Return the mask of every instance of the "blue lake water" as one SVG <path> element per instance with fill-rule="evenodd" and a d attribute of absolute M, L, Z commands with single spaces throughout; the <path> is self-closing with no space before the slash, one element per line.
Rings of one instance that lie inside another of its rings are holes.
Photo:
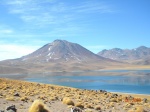
<path fill-rule="evenodd" d="M 58 72 L 46 74 L 40 74 L 35 77 L 35 75 L 32 75 L 27 78 L 24 78 L 24 80 L 34 82 L 44 83 L 49 84 L 53 84 L 57 85 L 73 87 L 83 89 L 101 90 L 105 90 L 111 92 L 120 92 L 131 93 L 146 94 L 150 95 L 150 70 L 143 70 L 133 71 L 123 70 L 125 71 L 120 70 L 117 70 L 113 71 L 100 71 L 90 72 L 92 71 L 86 72 Z"/>

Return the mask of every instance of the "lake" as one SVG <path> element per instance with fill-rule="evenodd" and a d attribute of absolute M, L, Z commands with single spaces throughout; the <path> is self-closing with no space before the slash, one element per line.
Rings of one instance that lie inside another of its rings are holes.
<path fill-rule="evenodd" d="M 26 77 L 22 79 L 24 80 L 34 82 L 44 83 L 48 84 L 52 84 L 64 86 L 73 87 L 83 89 L 101 90 L 105 90 L 109 92 L 122 92 L 129 93 L 146 94 L 150 95 L 150 70 L 111 70 L 109 71 L 96 71 L 78 72 L 58 72 L 39 74 L 31 75 L 30 74 Z"/>

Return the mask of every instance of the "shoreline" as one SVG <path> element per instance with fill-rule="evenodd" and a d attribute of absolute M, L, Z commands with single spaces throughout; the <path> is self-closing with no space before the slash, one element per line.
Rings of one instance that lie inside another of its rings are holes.
<path fill-rule="evenodd" d="M 19 80 L 30 82 L 31 82 L 33 81 L 28 81 L 24 79 L 29 78 L 34 78 L 36 76 L 38 77 L 42 75 L 40 74 L 29 74 L 31 75 L 27 74 L 28 75 L 24 74 L 25 75 L 19 74 L 13 74 L 11 75 L 7 75 L 6 76 L 6 77 L 2 77 L 1 76 L 5 76 L 6 75 L 4 75 L 0 75 L 0 77 L 2 78 L 6 78 L 10 79 Z M 93 75 L 93 76 L 130 76 L 137 77 L 132 74 L 130 74 L 128 75 L 128 71 L 127 73 L 122 72 L 124 73 L 117 72 L 119 73 L 113 73 L 112 71 L 108 73 L 110 74 L 108 75 L 107 73 L 107 75 L 104 73 L 103 75 L 103 72 L 98 75 Z M 127 92 L 117 91 L 112 91 L 114 90 L 110 91 L 108 89 L 108 92 L 114 93 L 129 94 L 144 95 L 148 95 L 146 96 L 150 95 L 149 93 L 143 94 L 145 93 L 141 94 L 143 93 L 136 93 L 132 92 L 134 93 Z M 43 74 L 42 73 L 43 77 L 52 76 L 75 76 L 77 75 L 75 74 L 67 75 L 71 73 L 70 72 L 66 74 L 56 74 L 58 75 L 52 74 Z M 80 74 L 78 75 L 76 76 L 86 76 L 86 75 L 82 74 Z M 93 72 L 92 72 L 89 74 L 87 76 L 92 76 L 91 73 L 92 73 L 93 74 Z M 42 83 L 46 84 L 50 84 L 48 83 L 46 83 L 42 82 Z M 34 81 L 33 82 L 37 83 L 39 82 Z M 83 88 L 77 88 L 80 89 L 85 89 Z M 87 90 L 93 90 L 91 89 L 93 88 L 89 89 Z M 71 88 L 71 86 L 66 86 L 69 87 Z M 49 85 L 53 85 L 52 83 Z M 59 87 L 59 84 L 55 84 L 58 85 Z M 95 90 L 97 89 L 92 89 Z M 87 82 L 88 84 L 88 81 Z"/>
<path fill-rule="evenodd" d="M 90 90 L 95 91 L 93 90 L 98 91 L 100 90 L 92 89 L 87 89 L 79 88 L 68 86 L 59 85 L 55 84 L 51 84 L 45 83 L 35 82 L 23 80 L 21 80 L 19 81 L 23 81 L 31 83 L 36 83 L 49 85 L 56 86 L 65 87 L 77 89 L 85 90 L 89 90 L 90 92 Z M 150 94 L 144 94 L 134 93 L 120 92 L 115 92 L 104 90 L 104 91 L 112 93 L 120 94 L 124 95 L 122 94 L 129 95 L 127 94 L 133 95 L 146 96 L 150 97 Z M 9 79 L 9 78 L 8 77 L 8 79 Z"/>
<path fill-rule="evenodd" d="M 141 94 L 133 93 L 129 93 L 117 92 L 110 92 L 113 93 L 123 95 L 129 95 L 138 97 L 143 98 L 145 97 L 150 100 L 150 93 L 149 95 L 147 94 Z"/>
<path fill-rule="evenodd" d="M 150 70 L 150 66 L 145 66 L 147 67 L 138 67 L 140 68 L 136 67 L 136 68 L 133 67 L 129 68 L 131 67 L 119 68 L 108 68 L 93 70 L 81 70 L 67 71 L 55 71 L 41 72 L 36 72 L 38 73 L 33 72 L 29 73 L 31 72 L 27 73 L 12 73 L 14 74 L 7 73 L 9 74 L 5 73 L 1 74 L 0 75 L 17 75 L 22 74 L 26 75 L 31 74 L 44 74 L 59 73 L 77 73 L 92 72 L 107 72 L 122 71 L 139 71 L 146 70 Z"/>
<path fill-rule="evenodd" d="M 63 73 L 64 76 L 75 76 L 73 75 L 79 76 L 83 75 L 84 76 L 104 76 L 102 75 L 111 76 L 121 76 L 119 75 L 124 76 L 135 76 L 131 74 L 132 75 L 128 74 L 129 72 L 138 71 L 149 70 L 150 72 L 150 68 L 147 69 L 105 69 L 95 70 L 91 70 L 85 71 L 87 70 L 79 71 L 64 71 L 66 72 L 62 71 L 53 71 L 45 73 L 44 72 L 40 73 L 24 73 L 8 74 L 0 74 L 0 77 L 5 78 L 7 75 L 7 78 L 14 76 L 26 77 L 30 77 L 31 74 L 31 76 L 35 75 L 39 75 L 48 76 L 46 75 L 53 76 L 58 76 L 54 73 Z M 85 74 L 87 75 L 83 74 L 84 73 L 91 73 L 92 71 L 92 74 Z M 97 73 L 98 72 L 101 74 L 97 74 L 91 75 L 94 73 Z M 74 73 L 74 74 L 69 75 L 71 74 L 69 73 Z M 81 73 L 82 74 L 80 74 L 75 74 L 77 73 Z M 63 75 L 61 74 L 59 74 L 59 75 Z M 121 72 L 122 74 L 119 73 Z M 138 73 L 137 75 L 139 75 Z"/>
<path fill-rule="evenodd" d="M 141 94 L 135 93 L 131 93 L 119 92 L 110 92 L 112 93 L 125 94 L 130 94 L 137 95 L 146 96 L 150 96 L 150 94 Z"/>
<path fill-rule="evenodd" d="M 122 94 L 127 95 L 129 94 L 132 95 L 147 96 L 150 97 L 150 94 L 144 94 L 134 93 L 120 92 L 116 92 L 104 90 L 105 91 L 112 93 L 120 94 L 124 95 Z M 78 89 L 85 90 L 85 89 L 81 88 L 79 88 L 68 86 L 59 85 L 55 84 L 41 83 L 39 84 L 46 84 L 50 85 L 57 86 L 65 87 Z M 23 80 L 20 81 L 23 81 L 31 83 L 38 83 L 40 82 L 35 82 Z M 100 90 L 92 89 L 86 89 L 87 90 L 94 90 L 98 91 Z"/>

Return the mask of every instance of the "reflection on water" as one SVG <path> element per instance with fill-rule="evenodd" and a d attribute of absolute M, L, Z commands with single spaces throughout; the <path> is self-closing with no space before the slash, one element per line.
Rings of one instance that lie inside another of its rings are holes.
<path fill-rule="evenodd" d="M 45 74 L 41 74 L 37 77 L 35 79 L 35 75 L 31 75 L 30 77 L 24 79 L 24 80 L 36 82 L 52 84 L 66 86 L 84 89 L 95 89 L 97 90 L 102 89 L 107 91 L 116 92 L 124 92 L 135 93 L 146 94 L 150 94 L 150 70 L 128 71 L 124 71 L 118 70 L 120 71 L 114 70 L 116 71 L 104 71 L 86 72 L 58 72 Z"/>

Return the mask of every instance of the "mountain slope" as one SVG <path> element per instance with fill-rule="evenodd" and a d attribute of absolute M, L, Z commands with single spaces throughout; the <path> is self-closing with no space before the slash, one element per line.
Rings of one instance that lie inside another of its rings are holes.
<path fill-rule="evenodd" d="M 150 48 L 143 46 L 139 47 L 138 48 L 129 50 L 130 49 L 124 49 L 116 48 L 108 50 L 104 50 L 98 53 L 98 55 L 103 57 L 115 60 L 136 60 L 143 59 L 149 57 L 150 57 Z"/>
<path fill-rule="evenodd" d="M 0 65 L 0 74 L 6 74 L 4 73 L 11 74 L 22 73 L 26 73 L 27 70 L 19 67 L 11 66 L 6 66 Z"/>
<path fill-rule="evenodd" d="M 20 60 L 22 61 L 39 62 L 53 62 L 70 61 L 74 61 L 78 62 L 91 61 L 102 60 L 106 60 L 106 59 L 102 57 L 95 54 L 83 47 L 78 44 L 69 42 L 64 40 L 55 40 L 54 42 L 47 44 L 41 48 L 30 54 L 21 58 Z"/>
<path fill-rule="evenodd" d="M 5 70 L 7 74 L 7 68 L 15 67 L 18 68 L 18 67 L 24 69 L 22 70 L 26 70 L 27 73 L 44 73 L 56 71 L 69 71 L 92 70 L 96 70 L 103 69 L 108 67 L 112 67 L 119 66 L 119 67 L 124 66 L 124 64 L 116 61 L 99 56 L 95 54 L 78 44 L 69 42 L 64 40 L 56 40 L 51 43 L 45 45 L 39 49 L 34 52 L 30 54 L 17 59 L 16 59 L 1 61 L 0 64 L 1 65 L 5 66 L 6 70 Z M 1 70 L 0 68 L 0 72 L 1 74 Z"/>
<path fill-rule="evenodd" d="M 150 65 L 150 57 L 146 57 L 148 58 L 145 58 L 137 60 L 133 60 L 132 62 L 133 64 L 142 65 Z"/>

